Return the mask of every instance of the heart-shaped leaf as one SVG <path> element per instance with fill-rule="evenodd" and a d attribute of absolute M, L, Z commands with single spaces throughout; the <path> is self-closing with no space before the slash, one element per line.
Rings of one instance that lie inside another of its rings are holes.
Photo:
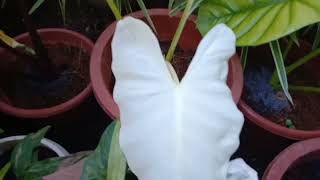
<path fill-rule="evenodd" d="M 234 31 L 237 36 L 237 46 L 253 46 L 266 43 L 292 33 L 303 27 L 320 21 L 320 0 L 208 0 L 201 5 L 198 15 L 198 28 L 203 35 L 207 33 L 214 26 L 219 23 L 225 23 Z"/>
<path fill-rule="evenodd" d="M 243 121 L 243 116 L 234 102 L 229 88 L 226 83 L 228 71 L 228 61 L 235 52 L 235 36 L 231 29 L 223 24 L 215 26 L 201 41 L 184 77 L 179 83 L 176 73 L 170 64 L 166 62 L 162 54 L 158 40 L 151 30 L 144 22 L 131 17 L 127 17 L 118 22 L 112 43 L 112 70 L 116 80 L 113 96 L 120 109 L 121 128 L 120 133 L 120 145 L 127 159 L 129 167 L 140 180 L 211 180 L 226 179 L 230 158 L 239 145 L 239 136 Z"/>
<path fill-rule="evenodd" d="M 125 178 L 127 167 L 125 158 L 120 148 L 119 141 L 119 137 L 120 123 L 118 120 L 111 123 L 105 131 L 102 136 L 99 144 L 95 151 L 85 160 L 85 162 L 82 177 L 81 175 L 81 180 L 124 180 Z"/>

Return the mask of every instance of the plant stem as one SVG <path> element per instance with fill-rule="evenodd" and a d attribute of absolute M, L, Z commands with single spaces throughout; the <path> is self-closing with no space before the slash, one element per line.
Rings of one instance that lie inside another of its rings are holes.
<path fill-rule="evenodd" d="M 286 48 L 283 54 L 283 58 L 285 62 L 286 60 L 288 55 L 293 46 L 294 42 L 292 38 L 291 37 Z"/>
<path fill-rule="evenodd" d="M 318 48 L 302 58 L 298 60 L 294 63 L 290 65 L 286 68 L 287 74 L 288 75 L 294 71 L 296 69 L 302 65 L 306 63 L 311 60 L 320 55 L 320 48 Z"/>
<path fill-rule="evenodd" d="M 304 64 L 311 60 L 320 55 L 320 48 L 318 48 L 307 55 L 301 58 L 294 63 L 286 67 L 286 74 L 288 75 L 290 74 L 299 67 Z M 272 76 L 272 78 L 270 82 L 270 84 L 274 85 L 279 83 L 277 82 L 279 81 L 277 77 L 276 71 L 275 71 Z"/>
<path fill-rule="evenodd" d="M 298 91 L 307 92 L 316 93 L 320 93 L 320 87 L 306 86 L 290 85 L 289 86 L 289 90 L 292 91 Z M 282 88 L 280 87 L 282 86 L 277 86 L 276 88 L 277 90 Z"/>
<path fill-rule="evenodd" d="M 39 59 L 39 64 L 41 72 L 42 73 L 46 74 L 51 76 L 53 71 L 52 68 L 52 64 L 48 56 L 48 53 L 42 42 L 40 37 L 36 30 L 36 29 L 32 21 L 31 17 L 28 13 L 27 4 L 26 6 L 25 0 L 17 0 L 18 2 L 19 7 L 21 15 L 23 16 L 24 22 L 25 25 L 29 33 L 33 46 L 37 56 Z"/>
<path fill-rule="evenodd" d="M 122 18 L 121 13 L 117 7 L 113 0 L 107 0 L 108 5 L 113 13 L 116 19 L 117 20 L 121 20 Z"/>
<path fill-rule="evenodd" d="M 191 11 L 194 0 L 187 0 L 187 4 L 182 16 L 182 17 L 180 21 L 176 32 L 171 43 L 169 50 L 166 56 L 166 60 L 169 62 L 171 62 L 172 59 L 177 45 L 184 28 L 185 25 L 190 14 L 191 14 L 190 11 Z"/>

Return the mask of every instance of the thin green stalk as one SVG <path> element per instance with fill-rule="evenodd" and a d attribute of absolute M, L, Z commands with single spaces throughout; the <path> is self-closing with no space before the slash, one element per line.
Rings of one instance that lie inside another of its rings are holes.
<path fill-rule="evenodd" d="M 240 57 L 243 70 L 244 71 L 246 67 L 247 62 L 248 48 L 250 47 L 247 46 L 245 47 L 243 47 L 241 51 L 241 57 Z"/>
<path fill-rule="evenodd" d="M 291 37 L 286 48 L 283 54 L 283 56 L 284 62 L 286 60 L 289 53 L 293 46 L 294 42 L 292 38 Z"/>
<path fill-rule="evenodd" d="M 181 20 L 180 21 L 176 32 L 171 43 L 169 50 L 166 57 L 166 59 L 169 63 L 172 60 L 175 50 L 181 35 L 183 31 L 185 25 L 188 18 L 191 13 L 189 12 L 191 11 L 194 0 L 187 0 L 187 4 L 182 16 Z"/>
<path fill-rule="evenodd" d="M 287 75 L 288 75 L 298 68 L 299 67 L 304 64 L 311 60 L 320 55 L 320 48 L 318 48 L 302 58 L 298 60 L 294 63 L 290 65 L 286 68 Z"/>
<path fill-rule="evenodd" d="M 114 0 L 107 0 L 107 3 L 109 7 L 113 13 L 116 19 L 117 20 L 121 20 L 122 18 L 121 13 L 114 2 L 112 1 Z"/>
<path fill-rule="evenodd" d="M 306 86 L 293 85 L 289 85 L 289 91 L 299 91 L 313 93 L 320 93 L 320 87 Z M 279 85 L 274 89 L 279 90 L 281 89 L 281 86 Z"/>

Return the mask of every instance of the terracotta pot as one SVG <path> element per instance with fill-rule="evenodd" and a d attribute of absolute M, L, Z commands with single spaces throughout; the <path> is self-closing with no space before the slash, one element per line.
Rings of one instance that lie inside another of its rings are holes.
<path fill-rule="evenodd" d="M 92 91 L 91 82 L 86 88 L 79 93 L 79 94 L 68 101 L 52 107 L 39 109 L 26 109 L 15 107 L 11 105 L 7 98 L 0 99 L 0 111 L 13 116 L 24 118 L 33 118 L 31 119 L 47 118 L 56 115 L 61 114 L 69 110 L 73 109 L 79 105 L 91 94 Z M 44 42 L 48 42 L 52 43 L 59 42 L 81 48 L 90 53 L 93 48 L 93 43 L 88 39 L 82 35 L 78 33 L 64 29 L 60 29 L 50 28 L 48 29 L 42 29 L 38 31 L 40 36 Z M 14 38 L 17 41 L 31 46 L 31 41 L 28 34 L 29 33 L 25 33 Z M 6 50 L 0 48 L 0 59 L 9 58 L 12 55 Z"/>
<path fill-rule="evenodd" d="M 264 129 L 273 134 L 286 138 L 294 140 L 302 140 L 320 137 L 320 130 L 314 130 L 310 131 L 304 130 L 290 129 L 286 127 L 280 125 L 273 122 L 269 119 L 262 116 L 250 107 L 246 102 L 243 97 L 242 97 L 238 105 L 240 110 L 242 111 L 246 118 L 258 126 Z M 301 45 L 298 51 L 293 53 L 294 54 L 289 54 L 289 58 L 297 58 L 294 56 L 299 55 L 297 56 L 302 56 L 308 52 L 310 52 L 311 46 L 308 42 L 304 41 L 299 42 Z"/>
<path fill-rule="evenodd" d="M 113 82 L 114 84 L 111 68 L 112 55 L 111 52 L 111 43 L 114 31 L 116 26 L 116 22 L 114 22 L 102 33 L 96 43 L 91 57 L 90 72 L 91 80 L 96 98 L 99 103 L 104 110 L 110 117 L 115 119 L 119 117 L 119 110 L 112 96 Z M 151 9 L 149 12 L 152 18 L 158 33 L 158 37 L 160 41 L 171 41 L 179 23 L 181 16 L 169 17 L 170 10 L 166 9 Z M 243 75 L 239 57 L 235 54 L 229 62 L 228 86 L 230 87 L 235 102 L 239 102 L 243 87 Z M 191 16 L 187 22 L 183 33 L 179 42 L 179 46 L 184 50 L 195 50 L 201 40 L 201 36 L 196 27 L 196 16 Z M 130 14 L 133 17 L 145 20 L 143 13 L 141 11 Z"/>
<path fill-rule="evenodd" d="M 314 159 L 314 158 L 319 159 L 320 155 L 320 138 L 314 138 L 316 139 L 312 139 L 299 142 L 292 145 L 283 151 L 270 163 L 263 176 L 263 180 L 282 180 L 282 179 L 285 174 L 290 168 L 299 164 L 300 163 L 308 161 Z"/>

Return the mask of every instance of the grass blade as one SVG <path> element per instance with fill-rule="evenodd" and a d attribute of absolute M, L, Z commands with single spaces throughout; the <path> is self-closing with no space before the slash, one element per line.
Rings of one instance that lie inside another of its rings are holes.
<path fill-rule="evenodd" d="M 59 0 L 60 11 L 61 11 L 62 16 L 64 25 L 66 25 L 66 0 Z"/>
<path fill-rule="evenodd" d="M 9 170 L 11 166 L 11 163 L 9 162 L 7 163 L 6 164 L 0 171 L 0 180 L 4 180 L 6 174 Z"/>
<path fill-rule="evenodd" d="M 28 13 L 29 13 L 29 15 L 33 14 L 44 2 L 46 0 L 37 0 L 33 5 L 31 8 Z"/>
<path fill-rule="evenodd" d="M 141 10 L 143 11 L 144 15 L 146 18 L 149 24 L 155 33 L 157 34 L 157 31 L 151 18 L 145 5 L 143 1 L 144 0 L 137 0 L 137 2 Z"/>
<path fill-rule="evenodd" d="M 173 5 L 175 0 L 169 0 L 168 7 L 168 9 L 172 9 Z"/>
<path fill-rule="evenodd" d="M 6 4 L 6 0 L 2 0 L 1 5 L 1 9 L 4 8 L 5 4 Z"/>
<path fill-rule="evenodd" d="M 297 36 L 297 32 L 295 32 L 289 35 L 290 37 L 297 46 L 300 47 L 300 44 Z"/>
<path fill-rule="evenodd" d="M 319 47 L 320 39 L 320 23 L 318 23 L 317 26 L 317 30 L 314 42 L 313 43 L 312 49 L 314 50 L 318 48 Z"/>
<path fill-rule="evenodd" d="M 272 53 L 276 68 L 277 73 L 278 75 L 278 79 L 285 94 L 292 105 L 293 103 L 293 101 L 288 89 L 288 84 L 286 70 L 283 59 L 279 42 L 280 41 L 276 40 L 269 43 Z M 273 83 L 278 82 L 272 78 L 271 83 L 271 85 L 275 86 L 275 84 Z"/>
<path fill-rule="evenodd" d="M 244 72 L 247 62 L 248 49 L 250 48 L 246 47 L 242 47 L 241 53 L 241 57 L 240 57 L 242 66 L 243 68 L 243 70 Z"/>

